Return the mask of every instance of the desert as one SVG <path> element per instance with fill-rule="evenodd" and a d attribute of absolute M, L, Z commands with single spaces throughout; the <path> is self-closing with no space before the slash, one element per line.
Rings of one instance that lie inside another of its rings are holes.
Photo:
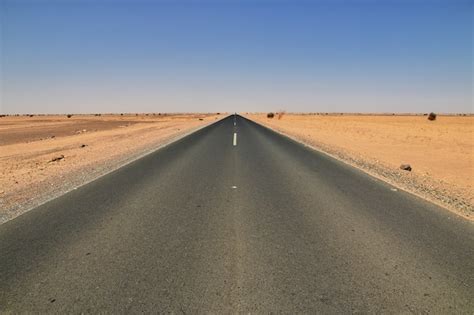
<path fill-rule="evenodd" d="M 44 202 L 90 181 L 203 126 L 213 123 L 223 116 L 219 114 L 151 114 L 102 114 L 80 115 L 25 115 L 5 116 L 0 118 L 0 223 L 5 222 Z"/>
<path fill-rule="evenodd" d="M 248 118 L 346 162 L 400 188 L 436 203 L 471 220 L 474 218 L 474 115 L 437 115 L 436 119 L 428 120 L 429 115 L 402 114 L 303 114 L 282 112 L 274 114 L 274 118 L 268 118 L 266 113 L 254 114 L 246 114 Z M 403 164 L 410 166 L 410 171 L 400 169 Z"/>
<path fill-rule="evenodd" d="M 319 1 L 243 0 L 239 1 L 103 0 L 0 0 L 0 314 L 428 314 L 474 314 L 474 186 L 473 1 L 437 0 L 415 1 Z"/>

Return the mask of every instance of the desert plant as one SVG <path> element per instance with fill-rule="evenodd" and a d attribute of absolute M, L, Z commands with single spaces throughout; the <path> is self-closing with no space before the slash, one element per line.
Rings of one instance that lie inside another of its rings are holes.
<path fill-rule="evenodd" d="M 283 117 L 286 112 L 283 110 L 281 111 L 279 111 L 278 114 L 278 118 L 279 120 Z"/>
<path fill-rule="evenodd" d="M 435 113 L 431 112 L 428 116 L 428 120 L 432 121 L 436 120 L 437 115 Z"/>
<path fill-rule="evenodd" d="M 271 112 L 267 114 L 267 118 L 274 118 L 274 114 L 275 113 Z"/>
<path fill-rule="evenodd" d="M 67 118 L 71 118 L 72 116 L 72 114 L 69 114 L 68 113 Z"/>

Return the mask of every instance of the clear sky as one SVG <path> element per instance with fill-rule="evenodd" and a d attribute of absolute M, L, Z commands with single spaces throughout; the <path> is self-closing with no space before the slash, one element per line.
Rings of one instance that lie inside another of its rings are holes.
<path fill-rule="evenodd" d="M 273 1 L 269 0 L 205 1 L 41 0 L 0 0 L 1 54 L 1 109 L 3 113 L 157 112 L 264 111 L 284 109 L 288 111 L 401 112 L 473 112 L 473 2 L 456 0 L 342 1 Z"/>

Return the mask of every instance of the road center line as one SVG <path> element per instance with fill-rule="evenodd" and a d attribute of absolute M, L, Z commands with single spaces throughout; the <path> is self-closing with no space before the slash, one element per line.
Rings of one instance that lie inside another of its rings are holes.
<path fill-rule="evenodd" d="M 233 137 L 233 146 L 237 146 L 237 133 L 234 132 Z"/>

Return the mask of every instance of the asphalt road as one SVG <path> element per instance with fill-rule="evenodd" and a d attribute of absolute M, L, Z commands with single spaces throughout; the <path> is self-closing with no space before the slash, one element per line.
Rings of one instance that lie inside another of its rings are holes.
<path fill-rule="evenodd" d="M 391 186 L 243 118 L 231 116 L 0 226 L 0 311 L 50 313 L 79 312 L 134 313 L 142 312 L 207 313 L 355 313 L 474 313 L 474 225 L 436 206 L 401 191 L 392 191 Z"/>

